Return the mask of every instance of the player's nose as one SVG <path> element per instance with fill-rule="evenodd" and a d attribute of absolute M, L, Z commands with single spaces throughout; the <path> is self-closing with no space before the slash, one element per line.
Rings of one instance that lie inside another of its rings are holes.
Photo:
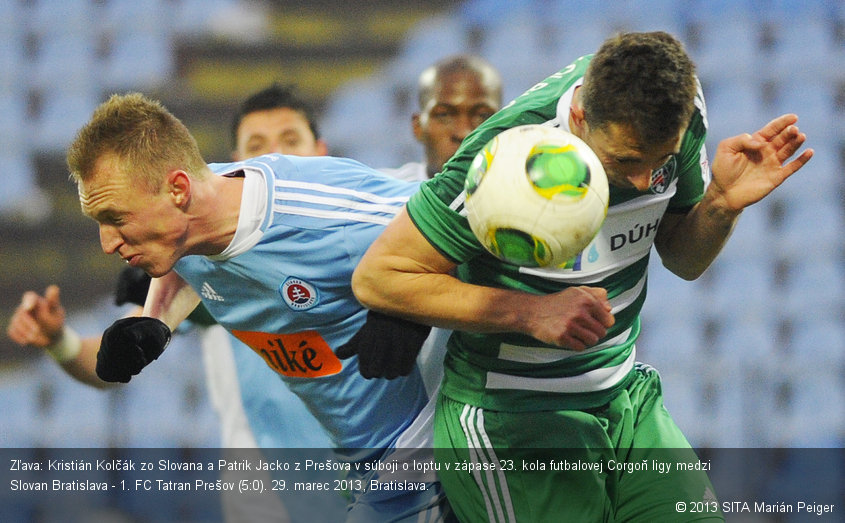
<path fill-rule="evenodd" d="M 471 115 L 462 113 L 456 117 L 453 130 L 453 134 L 458 142 L 462 142 L 465 137 L 474 129 L 473 123 Z"/>
<path fill-rule="evenodd" d="M 649 190 L 651 183 L 651 170 L 647 169 L 643 169 L 632 173 L 627 176 L 628 181 L 639 191 L 643 192 Z"/>
<path fill-rule="evenodd" d="M 99 228 L 99 236 L 102 250 L 107 254 L 112 254 L 116 252 L 122 241 L 119 233 L 118 233 L 116 228 L 108 225 L 101 224 Z"/>
<path fill-rule="evenodd" d="M 271 144 L 263 151 L 261 151 L 261 154 L 290 154 L 290 153 L 282 142 L 276 141 Z"/>

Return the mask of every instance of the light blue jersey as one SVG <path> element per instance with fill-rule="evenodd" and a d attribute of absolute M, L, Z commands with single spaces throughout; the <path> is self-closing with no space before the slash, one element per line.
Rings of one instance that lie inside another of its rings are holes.
<path fill-rule="evenodd" d="M 238 391 L 244 414 L 258 448 L 329 448 L 331 443 L 315 419 L 303 407 L 301 400 L 285 387 L 279 384 L 277 375 L 242 343 L 236 339 L 231 339 L 234 368 L 237 374 Z"/>
<path fill-rule="evenodd" d="M 264 213 L 258 215 L 260 224 L 247 234 L 247 245 L 225 256 L 188 256 L 176 263 L 175 271 L 197 291 L 213 318 L 258 353 L 304 403 L 322 425 L 335 446 L 350 459 L 364 459 L 373 454 L 362 449 L 383 449 L 392 446 L 429 400 L 418 368 L 406 378 L 394 380 L 365 380 L 358 372 L 357 358 L 340 361 L 333 353 L 364 325 L 366 311 L 353 296 L 349 282 L 354 268 L 365 251 L 419 185 L 390 178 L 351 160 L 326 157 L 315 158 L 269 155 L 236 163 L 210 165 L 217 174 L 229 176 L 241 175 L 260 182 L 254 205 Z M 256 210 L 242 208 L 240 231 L 247 213 Z"/>

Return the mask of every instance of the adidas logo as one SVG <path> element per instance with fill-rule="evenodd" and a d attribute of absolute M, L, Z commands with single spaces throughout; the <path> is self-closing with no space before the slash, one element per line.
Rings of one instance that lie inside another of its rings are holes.
<path fill-rule="evenodd" d="M 207 282 L 204 282 L 202 286 L 200 294 L 204 298 L 208 300 L 218 301 L 222 302 L 225 301 L 223 297 L 216 292 Z"/>

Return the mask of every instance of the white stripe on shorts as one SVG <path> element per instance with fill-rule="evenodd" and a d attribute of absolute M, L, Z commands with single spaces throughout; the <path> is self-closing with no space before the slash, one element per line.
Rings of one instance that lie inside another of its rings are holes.
<path fill-rule="evenodd" d="M 484 427 L 484 420 L 483 409 L 465 404 L 460 419 L 466 440 L 473 472 L 472 473 L 484 501 L 490 523 L 504 523 L 516 521 L 512 502 L 504 473 L 501 469 L 498 459 Z M 486 482 L 482 479 L 482 468 L 485 476 Z"/>

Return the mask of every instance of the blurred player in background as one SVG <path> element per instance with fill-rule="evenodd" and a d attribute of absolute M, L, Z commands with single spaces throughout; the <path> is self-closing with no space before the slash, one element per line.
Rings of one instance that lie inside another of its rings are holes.
<path fill-rule="evenodd" d="M 473 55 L 455 55 L 443 59 L 425 69 L 419 77 L 417 94 L 419 109 L 412 117 L 412 128 L 414 136 L 424 147 L 425 163 L 411 162 L 396 169 L 381 169 L 392 176 L 411 181 L 423 181 L 435 175 L 456 151 L 466 136 L 502 106 L 502 82 L 498 71 L 490 64 L 481 58 Z"/>
<path fill-rule="evenodd" d="M 251 96 L 243 102 L 233 120 L 231 130 L 231 138 L 234 148 L 231 159 L 238 161 L 265 154 L 274 153 L 302 156 L 326 156 L 327 146 L 319 132 L 316 115 L 311 105 L 297 95 L 293 87 L 274 84 Z"/>
<path fill-rule="evenodd" d="M 653 243 L 666 267 L 684 279 L 696 279 L 716 257 L 743 209 L 763 198 L 810 159 L 812 149 L 787 162 L 806 141 L 795 125 L 796 115 L 781 115 L 753 134 L 738 135 L 720 143 L 710 172 L 704 147 L 706 132 L 704 103 L 692 64 L 681 44 L 668 33 L 627 33 L 608 39 L 595 55 L 585 56 L 535 86 L 485 122 L 468 138 L 440 174 L 427 182 L 365 254 L 352 278 L 357 297 L 369 308 L 456 330 L 450 339 L 435 420 L 435 453 L 440 463 L 473 463 L 490 473 L 440 469 L 440 479 L 461 521 L 678 521 L 675 501 L 716 502 L 709 480 L 704 472 L 653 474 L 612 470 L 549 468 L 552 461 L 594 465 L 676 457 L 676 461 L 698 462 L 695 454 L 664 407 L 659 376 L 652 368 L 635 362 L 635 342 L 640 330 L 639 312 L 644 300 L 649 253 Z M 545 124 L 568 130 L 586 141 L 602 161 L 611 185 L 610 210 L 601 231 L 590 246 L 598 255 L 580 258 L 573 267 L 535 270 L 502 263 L 486 253 L 461 214 L 466 171 L 477 152 L 498 132 L 521 124 Z M 544 470 L 524 471 L 523 463 L 544 463 Z M 628 231 L 649 229 L 650 235 L 636 237 Z M 620 246 L 612 237 L 636 238 Z M 723 519 L 720 512 L 694 515 Z"/>
<path fill-rule="evenodd" d="M 363 466 L 404 457 L 399 449 L 426 454 L 431 445 L 429 397 L 415 358 L 430 328 L 365 310 L 352 295 L 349 279 L 359 256 L 419 185 L 390 178 L 349 159 L 267 155 L 235 164 L 206 164 L 187 128 L 159 104 L 138 94 L 112 97 L 95 111 L 68 150 L 68 166 L 78 186 L 83 212 L 99 223 L 102 248 L 154 277 L 142 317 L 118 320 L 104 332 L 97 360 L 97 375 L 108 381 L 127 381 L 162 353 L 173 329 L 202 301 L 214 319 L 260 354 L 307 406 L 326 430 L 353 484 L 348 515 L 350 521 L 397 521 L 444 517 L 450 511 L 434 475 L 414 474 L 416 488 L 372 488 L 383 480 L 392 485 L 387 468 Z M 400 380 L 365 380 L 366 369 L 393 359 L 391 375 L 407 374 Z M 367 345 L 373 361 L 355 356 L 360 345 Z"/>
<path fill-rule="evenodd" d="M 198 325 L 209 394 L 221 424 L 221 443 L 224 448 L 329 448 L 331 443 L 319 424 L 307 410 L 299 398 L 278 382 L 278 376 L 247 347 L 216 323 L 200 306 L 190 319 Z M 320 156 L 326 154 L 326 145 L 320 138 L 313 110 L 291 87 L 274 84 L 248 97 L 241 105 L 232 121 L 233 159 L 243 159 L 269 153 L 294 154 L 302 156 Z M 50 286 L 42 297 L 34 292 L 25 293 L 8 326 L 7 333 L 18 344 L 45 349 L 72 377 L 96 388 L 111 385 L 97 377 L 95 367 L 101 336 L 82 338 L 65 322 L 65 311 L 60 300 L 58 287 Z M 289 521 L 288 512 L 275 496 L 261 496 L 259 501 L 237 493 L 223 492 L 223 509 L 227 521 Z M 140 316 L 151 278 L 140 269 L 128 267 L 121 272 L 116 293 L 116 304 L 133 303 L 139 306 L 131 314 Z M 339 497 L 325 500 L 324 511 L 342 517 L 344 505 Z M 258 474 L 251 474 L 249 479 L 256 479 Z"/>

